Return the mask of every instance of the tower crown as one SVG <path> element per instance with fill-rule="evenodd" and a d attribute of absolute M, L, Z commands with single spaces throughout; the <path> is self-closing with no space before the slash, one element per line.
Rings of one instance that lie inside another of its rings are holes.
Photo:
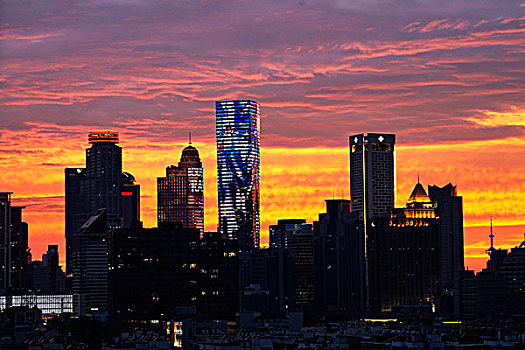
<path fill-rule="evenodd" d="M 105 132 L 90 132 L 88 135 L 88 142 L 93 144 L 96 143 L 119 143 L 119 133 L 117 132 L 112 132 L 109 131 Z"/>

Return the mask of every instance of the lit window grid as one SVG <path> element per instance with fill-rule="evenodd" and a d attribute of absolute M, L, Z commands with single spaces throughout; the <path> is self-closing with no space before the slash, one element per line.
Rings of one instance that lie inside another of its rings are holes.
<path fill-rule="evenodd" d="M 14 295 L 10 297 L 11 299 L 11 306 L 15 307 L 20 306 L 27 306 L 31 308 L 36 307 L 41 310 L 44 315 L 50 314 L 73 313 L 73 295 Z M 5 310 L 7 303 L 7 296 L 0 296 L 0 310 Z"/>
<path fill-rule="evenodd" d="M 217 153 L 219 212 L 219 223 L 227 222 L 227 237 L 234 238 L 234 234 L 239 228 L 237 211 L 241 211 L 245 217 L 251 217 L 254 245 L 258 247 L 260 227 L 259 222 L 259 189 L 260 177 L 259 173 L 260 159 L 260 114 L 259 103 L 252 101 L 222 101 L 216 103 L 217 128 L 216 132 L 218 149 Z M 251 199 L 250 216 L 247 206 Z"/>

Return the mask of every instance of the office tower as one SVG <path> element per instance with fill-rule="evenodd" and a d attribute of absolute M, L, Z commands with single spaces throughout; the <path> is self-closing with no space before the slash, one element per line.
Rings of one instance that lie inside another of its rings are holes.
<path fill-rule="evenodd" d="M 90 207 L 86 189 L 86 168 L 65 168 L 65 227 L 66 249 L 66 272 L 71 274 L 72 262 L 72 239 L 73 235 L 85 222 L 89 217 Z"/>
<path fill-rule="evenodd" d="M 12 192 L 1 192 L 0 195 L 0 268 L 0 286 L 2 294 L 7 292 L 10 285 L 10 258 L 9 254 L 11 218 L 11 196 Z"/>
<path fill-rule="evenodd" d="M 239 310 L 239 283 L 238 276 L 239 272 L 238 267 L 238 248 L 235 241 L 223 237 L 217 232 L 205 232 L 200 242 L 200 257 L 198 262 L 198 266 L 201 274 L 199 281 L 201 289 L 201 296 L 198 308 L 199 313 L 210 319 L 225 319 L 230 321 L 235 320 L 236 315 Z"/>
<path fill-rule="evenodd" d="M 73 251 L 72 242 L 72 236 L 98 209 L 106 208 L 107 226 L 116 228 L 131 225 L 131 222 L 140 220 L 140 188 L 131 174 L 122 172 L 122 148 L 118 146 L 119 140 L 119 134 L 115 132 L 90 132 L 87 139 L 92 146 L 86 150 L 86 168 L 65 168 L 65 225 L 66 247 L 66 270 L 69 275 L 71 271 Z"/>
<path fill-rule="evenodd" d="M 121 176 L 121 184 L 122 188 L 121 197 L 121 213 L 123 221 L 123 227 L 127 228 L 131 226 L 132 224 L 140 221 L 140 185 L 136 183 L 136 179 L 133 175 L 127 172 L 123 172 Z"/>
<path fill-rule="evenodd" d="M 429 309 L 435 303 L 440 284 L 439 261 L 439 224 L 433 205 L 421 184 L 417 183 L 405 207 L 401 208 L 394 208 L 390 210 L 390 217 L 379 217 L 370 219 L 368 223 L 368 238 L 367 242 L 369 281 L 369 306 L 371 311 L 389 312 L 398 307 L 410 305 L 426 305 Z"/>
<path fill-rule="evenodd" d="M 122 148 L 117 145 L 119 141 L 119 134 L 107 132 L 103 133 L 97 132 L 93 132 L 89 134 L 88 141 L 93 145 L 86 150 L 86 176 L 88 193 L 90 204 L 90 212 L 94 212 L 99 209 L 105 208 L 109 227 L 122 227 L 122 222 L 120 210 L 121 188 L 122 164 Z"/>
<path fill-rule="evenodd" d="M 12 192 L 0 192 L 0 293 L 11 293 L 21 291 L 24 287 L 24 283 L 28 260 L 28 224 L 22 221 L 22 210 L 26 207 L 20 206 L 11 206 L 11 199 Z"/>
<path fill-rule="evenodd" d="M 52 294 L 63 293 L 65 290 L 65 275 L 59 263 L 59 258 L 58 245 L 48 245 L 48 251 L 42 255 L 42 260 L 40 261 L 36 260 L 31 262 L 29 266 L 27 285 L 27 289 L 31 290 L 33 293 L 42 294 Z"/>
<path fill-rule="evenodd" d="M 269 246 L 279 248 L 288 248 L 288 240 L 290 236 L 296 230 L 301 226 L 299 225 L 306 223 L 306 220 L 302 219 L 283 219 L 278 221 L 277 225 L 271 225 L 269 228 Z"/>
<path fill-rule="evenodd" d="M 235 101 L 216 101 L 217 172 L 218 182 L 218 192 L 219 232 L 229 238 L 238 240 L 239 250 L 244 251 L 259 247 L 260 241 L 259 203 L 260 165 L 260 111 L 258 102 L 247 100 L 239 100 Z"/>
<path fill-rule="evenodd" d="M 269 248 L 267 249 L 257 249 L 247 252 L 241 252 L 239 255 L 239 279 L 241 296 L 240 297 L 240 311 L 243 313 L 260 313 L 266 316 L 282 315 L 286 313 L 295 311 L 295 299 L 294 301 L 295 283 L 294 258 L 289 249 L 279 248 Z"/>
<path fill-rule="evenodd" d="M 349 137 L 350 145 L 350 180 L 352 207 L 352 212 L 358 212 L 360 218 L 365 220 L 372 217 L 384 216 L 388 216 L 389 209 L 393 208 L 395 204 L 395 135 L 391 134 L 379 134 L 369 133 L 368 135 L 362 134 L 354 135 Z"/>
<path fill-rule="evenodd" d="M 25 283 L 30 253 L 28 245 L 28 224 L 22 220 L 22 212 L 25 206 L 11 206 L 11 225 L 9 253 L 10 258 L 11 292 L 18 293 L 25 291 Z"/>
<path fill-rule="evenodd" d="M 294 292 L 296 310 L 305 313 L 312 313 L 314 310 L 315 293 L 314 286 L 314 233 L 312 224 L 302 223 L 292 233 L 288 239 L 288 247 L 291 251 L 294 257 L 295 271 L 295 294 Z"/>
<path fill-rule="evenodd" d="M 429 198 L 435 205 L 436 216 L 440 218 L 440 262 L 441 280 L 443 284 L 443 289 L 453 288 L 457 284 L 459 275 L 464 271 L 463 225 L 462 197 L 457 195 L 456 187 L 450 183 L 443 187 L 433 186 L 429 185 L 428 190 Z"/>
<path fill-rule="evenodd" d="M 191 308 L 194 314 L 201 297 L 200 293 L 199 278 L 200 269 L 199 262 L 199 230 L 185 228 L 179 223 L 162 223 L 159 228 L 143 228 L 140 222 L 129 228 L 110 230 L 108 239 L 109 249 L 109 269 L 110 307 L 113 315 L 133 320 L 169 320 L 178 314 L 178 310 Z"/>
<path fill-rule="evenodd" d="M 72 249 L 72 255 L 73 262 L 72 266 L 73 282 L 72 290 L 74 294 L 78 294 L 84 299 L 84 303 L 80 311 L 81 315 L 105 315 L 108 310 L 108 254 L 107 231 L 108 231 L 106 209 L 98 209 L 73 236 Z"/>
<path fill-rule="evenodd" d="M 364 259 L 365 245 L 363 230 L 358 214 L 350 212 L 350 201 L 343 199 L 326 200 L 327 211 L 319 216 L 319 220 L 314 222 L 314 268 L 315 302 L 319 312 L 326 313 L 341 313 L 352 314 L 364 310 L 365 304 L 365 263 Z"/>
<path fill-rule="evenodd" d="M 166 176 L 157 178 L 158 224 L 169 222 L 181 222 L 184 228 L 193 228 L 198 229 L 201 235 L 204 233 L 204 206 L 203 183 L 203 169 L 198 150 L 192 146 L 190 140 L 190 145 L 184 148 L 179 162 L 177 166 L 172 165 L 166 168 Z"/>

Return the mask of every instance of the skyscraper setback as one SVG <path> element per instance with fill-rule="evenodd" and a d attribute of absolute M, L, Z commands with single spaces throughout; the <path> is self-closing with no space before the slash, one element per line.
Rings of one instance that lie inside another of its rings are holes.
<path fill-rule="evenodd" d="M 203 183 L 203 169 L 198 150 L 192 146 L 190 140 L 190 145 L 184 148 L 178 166 L 171 165 L 166 168 L 166 176 L 157 178 L 158 200 L 158 224 L 169 222 L 180 222 L 183 228 L 194 228 L 199 230 L 201 237 L 204 232 L 204 206 Z"/>
<path fill-rule="evenodd" d="M 372 217 L 389 216 L 389 209 L 393 208 L 395 204 L 395 135 L 391 134 L 381 134 L 369 133 L 368 135 L 362 134 L 350 136 L 350 180 L 352 207 L 352 212 L 358 212 L 361 219 L 367 219 Z"/>
<path fill-rule="evenodd" d="M 231 239 L 238 239 L 239 250 L 249 250 L 259 247 L 260 239 L 259 196 L 260 174 L 260 108 L 258 102 L 249 100 L 238 100 L 234 101 L 216 101 L 217 172 L 218 187 L 219 232 Z"/>

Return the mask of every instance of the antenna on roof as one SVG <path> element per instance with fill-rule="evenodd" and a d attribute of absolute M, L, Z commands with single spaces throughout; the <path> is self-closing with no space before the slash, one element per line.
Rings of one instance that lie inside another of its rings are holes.
<path fill-rule="evenodd" d="M 420 177 L 418 172 L 418 183 L 420 183 Z"/>
<path fill-rule="evenodd" d="M 190 131 L 189 133 L 189 145 L 191 145 L 192 144 L 191 133 Z"/>

